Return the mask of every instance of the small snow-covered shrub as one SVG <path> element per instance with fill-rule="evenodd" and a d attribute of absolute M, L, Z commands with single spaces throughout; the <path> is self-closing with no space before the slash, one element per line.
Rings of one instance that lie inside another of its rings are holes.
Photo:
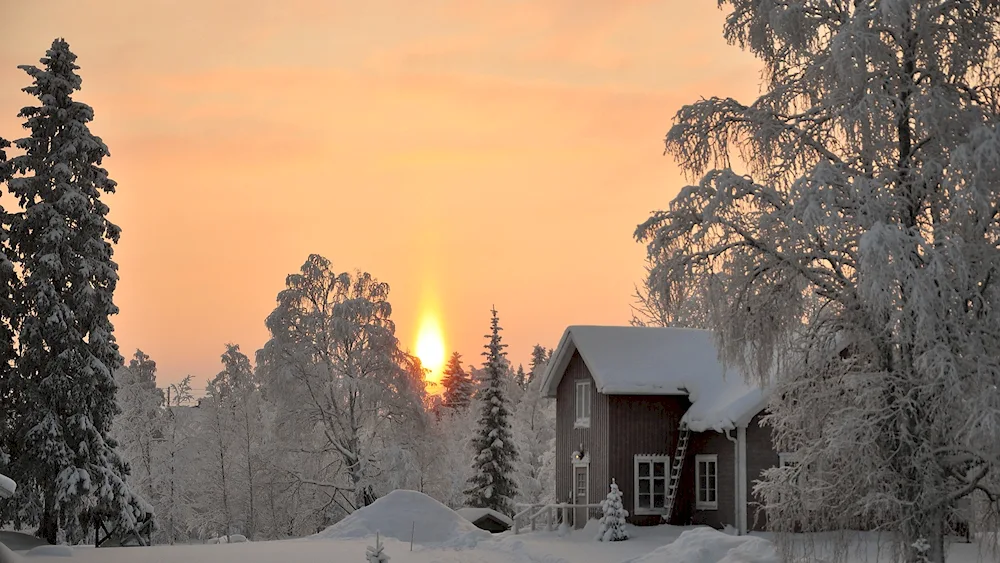
<path fill-rule="evenodd" d="M 602 503 L 603 516 L 600 521 L 600 525 L 599 532 L 596 539 L 600 541 L 621 541 L 629 538 L 628 532 L 625 529 L 625 520 L 628 515 L 628 511 L 623 508 L 621 492 L 613 478 L 607 498 Z"/>
<path fill-rule="evenodd" d="M 384 551 L 384 546 L 381 542 L 378 534 L 376 534 L 376 541 L 375 546 L 368 546 L 366 550 L 366 557 L 367 563 L 388 563 L 390 557 Z"/>

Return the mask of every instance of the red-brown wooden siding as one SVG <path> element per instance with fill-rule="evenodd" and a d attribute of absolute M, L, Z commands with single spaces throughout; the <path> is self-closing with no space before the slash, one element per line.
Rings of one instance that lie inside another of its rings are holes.
<path fill-rule="evenodd" d="M 735 501 L 735 477 L 736 473 L 735 460 L 735 442 L 728 439 L 725 434 L 710 431 L 702 433 L 693 434 L 682 478 L 682 490 L 686 492 L 686 501 L 683 506 L 688 510 L 687 518 L 681 521 L 687 524 L 708 525 L 719 529 L 726 525 L 736 527 Z M 717 458 L 717 509 L 696 509 L 696 456 L 702 454 L 715 454 Z M 731 434 L 734 441 L 737 437 L 734 430 Z M 678 518 L 684 516 L 678 513 Z"/>
<path fill-rule="evenodd" d="M 557 502 L 572 502 L 573 475 L 572 454 L 582 446 L 590 456 L 589 487 L 590 503 L 598 503 L 606 497 L 609 480 L 608 471 L 608 435 L 609 421 L 608 396 L 596 392 L 596 385 L 587 367 L 579 353 L 574 353 L 557 388 L 556 488 L 555 495 Z M 576 417 L 575 405 L 576 381 L 586 379 L 591 380 L 591 419 L 589 428 L 574 428 Z M 596 512 L 592 511 L 591 517 L 596 516 Z"/>
<path fill-rule="evenodd" d="M 747 523 L 750 530 L 761 531 L 765 530 L 767 525 L 766 515 L 761 508 L 761 498 L 753 494 L 755 482 L 761 480 L 763 471 L 769 468 L 777 467 L 780 461 L 779 453 L 775 451 L 771 436 L 771 429 L 760 424 L 761 415 L 759 414 L 752 418 L 746 431 L 748 511 Z"/>
<path fill-rule="evenodd" d="M 611 478 L 615 478 L 623 494 L 623 504 L 630 514 L 629 521 L 641 525 L 659 524 L 660 516 L 634 515 L 634 456 L 638 454 L 661 454 L 674 457 L 679 421 L 690 405 L 687 396 L 607 395 L 599 394 L 589 370 L 578 353 L 574 353 L 557 388 L 556 497 L 558 502 L 572 502 L 573 477 L 572 453 L 582 447 L 590 456 L 589 489 L 591 503 L 598 503 L 605 498 Z M 736 526 L 735 509 L 735 444 L 722 433 L 692 433 L 671 524 L 702 524 L 720 528 L 725 525 Z M 752 493 L 754 482 L 760 479 L 764 470 L 778 465 L 779 459 L 771 444 L 770 429 L 760 426 L 758 414 L 751 421 L 746 432 L 747 454 L 748 527 L 752 530 L 765 530 L 766 518 L 757 508 L 758 501 Z M 718 465 L 717 486 L 718 510 L 696 510 L 695 461 L 697 454 L 716 454 Z M 589 428 L 574 428 L 576 416 L 575 385 L 580 378 L 591 380 L 591 422 Z"/>
<path fill-rule="evenodd" d="M 690 404 L 686 396 L 618 395 L 608 396 L 610 408 L 610 421 L 609 434 L 610 444 L 609 477 L 614 477 L 623 493 L 624 508 L 630 513 L 629 521 L 636 524 L 659 524 L 661 519 L 660 515 L 635 515 L 634 455 L 644 454 L 673 456 L 676 448 L 678 423 Z"/>

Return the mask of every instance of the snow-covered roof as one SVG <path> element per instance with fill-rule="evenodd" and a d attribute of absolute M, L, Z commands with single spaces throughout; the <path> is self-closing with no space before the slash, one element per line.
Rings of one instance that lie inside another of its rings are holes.
<path fill-rule="evenodd" d="M 0 473 L 0 497 L 6 498 L 12 496 L 16 491 L 16 484 L 13 480 L 6 476 Z"/>
<path fill-rule="evenodd" d="M 733 366 L 726 367 L 721 360 L 713 333 L 705 330 L 673 328 L 617 326 L 571 326 L 566 329 L 544 375 L 542 390 L 544 396 L 555 397 L 559 383 L 574 353 L 578 352 L 592 374 L 598 392 L 604 394 L 667 395 L 687 395 L 692 404 L 683 419 L 695 431 L 715 430 L 720 432 L 744 425 L 767 404 L 767 390 L 746 382 L 741 372 Z"/>
<path fill-rule="evenodd" d="M 469 521 L 474 523 L 481 518 L 488 515 L 503 523 L 508 526 L 513 526 L 513 520 L 504 514 L 488 508 L 483 508 L 465 507 L 456 510 L 457 513 Z"/>

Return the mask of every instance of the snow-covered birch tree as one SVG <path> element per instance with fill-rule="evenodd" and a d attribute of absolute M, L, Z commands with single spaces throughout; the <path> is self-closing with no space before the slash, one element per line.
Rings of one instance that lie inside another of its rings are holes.
<path fill-rule="evenodd" d="M 366 273 L 336 273 L 328 260 L 318 255 L 311 255 L 298 273 L 287 276 L 286 287 L 278 296 L 278 305 L 265 322 L 272 336 L 258 356 L 269 394 L 279 410 L 280 424 L 297 428 L 301 442 L 296 446 L 300 451 L 337 458 L 330 461 L 329 481 L 296 475 L 301 481 L 331 490 L 331 500 L 349 512 L 375 501 L 373 478 L 381 473 L 375 457 L 384 437 L 395 425 L 404 424 L 420 405 L 421 397 L 404 366 L 405 355 L 400 351 L 388 299 L 389 286 Z"/>
<path fill-rule="evenodd" d="M 128 366 L 116 370 L 117 400 L 121 411 L 114 421 L 113 434 L 120 444 L 121 454 L 131 467 L 130 483 L 135 490 L 157 507 L 157 493 L 154 484 L 154 476 L 160 464 L 158 442 L 162 440 L 163 431 L 165 395 L 156 385 L 156 363 L 148 355 L 137 349 Z"/>
<path fill-rule="evenodd" d="M 114 193 L 116 184 L 100 164 L 110 151 L 87 127 L 95 115 L 91 107 L 72 98 L 81 85 L 76 59 L 65 40 L 56 39 L 41 60 L 43 67 L 21 66 L 33 82 L 23 90 L 41 103 L 19 111 L 29 135 L 14 142 L 22 153 L 10 160 L 9 188 L 22 209 L 10 216 L 10 247 L 17 259 L 23 282 L 16 299 L 23 307 L 18 328 L 18 392 L 26 405 L 14 431 L 24 446 L 14 461 L 14 476 L 26 491 L 38 491 L 42 505 L 38 533 L 51 542 L 64 541 L 75 542 L 83 538 L 93 518 L 109 519 L 128 528 L 149 516 L 150 505 L 134 494 L 125 480 L 129 470 L 108 433 L 116 412 L 114 371 L 123 365 L 109 317 L 119 311 L 112 300 L 118 277 L 112 245 L 119 240 L 120 229 L 107 218 L 109 210 L 101 195 Z"/>
<path fill-rule="evenodd" d="M 555 434 L 555 401 L 541 396 L 542 377 L 532 377 L 513 410 L 511 426 L 514 443 L 518 453 L 515 476 L 518 484 L 519 502 L 536 503 L 541 501 L 549 489 L 554 487 L 554 481 L 548 482 L 543 472 L 545 455 L 553 445 Z M 544 364 L 534 366 L 534 370 L 544 369 Z"/>
<path fill-rule="evenodd" d="M 191 384 L 192 377 L 188 375 L 179 382 L 168 386 L 163 427 L 163 436 L 160 459 L 162 460 L 155 482 L 159 494 L 156 507 L 162 535 L 167 543 L 172 545 L 178 540 L 186 537 L 189 528 L 192 499 L 191 479 L 198 476 L 192 463 L 194 460 L 188 447 L 194 434 L 190 411 L 194 408 L 188 405 L 193 399 Z"/>
<path fill-rule="evenodd" d="M 511 381 L 508 364 L 501 337 L 497 311 L 492 309 L 491 333 L 485 336 L 490 340 L 485 346 L 484 386 L 476 396 L 476 405 L 480 410 L 476 433 L 470 444 L 475 457 L 473 463 L 473 474 L 470 478 L 465 492 L 468 506 L 492 509 L 510 516 L 514 516 L 514 503 L 518 490 L 513 474 L 518 457 L 510 427 L 510 407 L 505 394 Z"/>
<path fill-rule="evenodd" d="M 748 105 L 732 99 L 708 98 L 681 109 L 666 138 L 666 149 L 697 183 L 682 189 L 667 210 L 654 213 L 636 232 L 655 262 L 653 274 L 665 283 L 661 302 L 678 307 L 669 297 L 723 280 L 710 319 L 728 359 L 757 380 L 775 383 L 769 418 L 777 448 L 798 453 L 798 465 L 770 471 L 757 490 L 764 497 L 769 525 L 779 530 L 853 527 L 861 522 L 898 533 L 901 560 L 917 560 L 916 540 L 928 540 L 930 561 L 944 561 L 943 539 L 952 509 L 961 498 L 980 493 L 996 507 L 996 478 L 1000 465 L 1000 311 L 1000 222 L 1000 66 L 1000 3 L 980 1 L 904 0 L 856 2 L 723 0 L 729 11 L 723 33 L 728 41 L 754 53 L 764 64 L 764 93 Z"/>

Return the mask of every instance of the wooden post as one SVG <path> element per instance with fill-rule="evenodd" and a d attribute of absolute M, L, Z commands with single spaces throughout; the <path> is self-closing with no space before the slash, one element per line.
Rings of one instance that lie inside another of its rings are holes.
<path fill-rule="evenodd" d="M 412 552 L 414 538 L 415 528 L 415 521 L 412 521 L 411 526 L 411 532 L 410 551 Z"/>

